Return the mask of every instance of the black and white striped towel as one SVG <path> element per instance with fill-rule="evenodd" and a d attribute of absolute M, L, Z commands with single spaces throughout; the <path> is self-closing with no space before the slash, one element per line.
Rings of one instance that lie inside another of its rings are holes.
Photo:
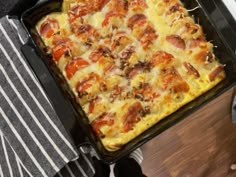
<path fill-rule="evenodd" d="M 49 102 L 46 95 L 38 81 L 35 77 L 23 56 L 20 50 L 21 45 L 28 39 L 19 21 L 10 19 L 4 16 L 0 21 L 0 177 L 23 177 L 30 176 L 37 177 L 46 176 L 50 177 L 55 175 L 62 176 L 86 176 L 91 177 L 95 170 L 87 157 L 76 150 L 70 138 Z M 72 163 L 68 162 L 75 161 Z M 63 170 L 59 172 L 62 168 Z"/>

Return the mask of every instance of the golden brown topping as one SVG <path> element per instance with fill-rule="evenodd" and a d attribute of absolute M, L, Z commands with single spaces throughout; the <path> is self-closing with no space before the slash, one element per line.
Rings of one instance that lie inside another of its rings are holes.
<path fill-rule="evenodd" d="M 88 89 L 93 86 L 94 82 L 99 82 L 100 76 L 97 74 L 93 72 L 89 74 L 88 77 L 84 78 L 83 80 L 78 82 L 76 86 L 76 90 L 78 93 L 79 98 L 83 98 L 82 97 L 87 94 L 87 89 Z"/>
<path fill-rule="evenodd" d="M 188 62 L 184 62 L 184 65 L 188 72 L 188 73 L 193 75 L 197 77 L 197 78 L 201 76 L 200 75 L 198 71 Z"/>
<path fill-rule="evenodd" d="M 132 41 L 127 35 L 125 31 L 117 31 L 111 44 L 111 49 L 112 51 L 116 50 L 116 52 L 118 52 L 125 48 L 128 44 L 132 42 Z"/>
<path fill-rule="evenodd" d="M 177 13 L 181 14 L 184 13 L 184 9 L 182 5 L 179 3 L 177 3 L 171 6 L 166 14 L 168 15 L 172 14 Z"/>
<path fill-rule="evenodd" d="M 168 65 L 173 59 L 174 58 L 173 55 L 170 54 L 164 51 L 159 51 L 155 52 L 151 58 L 151 60 L 152 66 L 161 65 Z"/>
<path fill-rule="evenodd" d="M 146 23 L 147 17 L 143 14 L 136 14 L 134 15 L 128 19 L 128 21 L 127 26 L 132 29 L 133 29 L 134 25 L 140 26 L 145 23 Z"/>
<path fill-rule="evenodd" d="M 206 48 L 206 50 L 202 50 L 196 54 L 195 53 L 194 59 L 200 63 L 205 63 L 205 64 L 214 62 L 215 60 L 215 56 L 210 50 L 209 52 Z"/>
<path fill-rule="evenodd" d="M 142 101 L 149 102 L 147 101 L 151 101 L 155 98 L 159 97 L 160 95 L 154 91 L 152 86 L 148 83 L 140 83 L 140 86 L 137 88 L 133 88 L 132 93 L 134 98 L 138 99 Z"/>
<path fill-rule="evenodd" d="M 93 0 L 91 1 L 88 2 L 93 6 L 94 11 L 98 11 L 102 9 L 110 0 Z"/>
<path fill-rule="evenodd" d="M 215 60 L 215 55 L 211 52 L 207 52 L 205 59 L 205 62 L 210 63 L 214 62 Z"/>
<path fill-rule="evenodd" d="M 55 36 L 54 35 L 53 40 L 52 42 L 54 46 L 63 45 L 63 44 L 67 44 L 72 41 L 67 37 L 61 36 L 57 35 L 59 36 Z"/>
<path fill-rule="evenodd" d="M 80 57 L 79 57 L 77 58 L 76 58 L 71 61 L 66 65 L 65 69 L 67 78 L 69 79 L 73 78 L 72 77 L 76 72 L 77 71 L 80 69 L 85 67 L 89 65 L 89 63 L 87 61 Z"/>
<path fill-rule="evenodd" d="M 60 27 L 58 21 L 55 19 L 50 17 L 46 19 L 47 20 L 43 22 L 40 27 L 39 31 L 41 35 L 47 38 L 50 38 L 54 33 L 56 29 L 57 31 Z"/>
<path fill-rule="evenodd" d="M 139 61 L 139 62 L 134 65 L 135 66 L 129 67 L 130 66 L 126 67 L 125 66 L 124 73 L 125 71 L 125 76 L 130 79 L 134 77 L 139 71 L 150 71 L 151 69 L 151 64 L 152 66 L 151 62 L 145 61 L 146 62 Z"/>
<path fill-rule="evenodd" d="M 103 22 L 102 21 L 102 25 L 103 27 L 109 24 L 110 19 L 113 17 L 119 17 L 120 18 L 125 17 L 125 16 L 119 13 L 114 11 L 111 11 L 107 13 Z"/>
<path fill-rule="evenodd" d="M 188 84 L 186 83 L 178 72 L 175 67 L 171 66 L 173 67 L 163 68 L 161 71 L 161 78 L 163 86 L 162 86 L 164 91 L 165 90 L 168 88 L 174 93 L 182 92 L 186 92 L 190 89 Z"/>
<path fill-rule="evenodd" d="M 83 34 L 84 33 L 88 32 L 92 30 L 92 26 L 88 24 L 82 24 L 84 25 L 80 25 L 77 30 L 76 34 L 79 35 Z"/>
<path fill-rule="evenodd" d="M 123 121 L 124 129 L 123 127 L 124 132 L 127 132 L 131 130 L 135 124 L 136 123 L 140 121 L 140 119 L 139 115 L 143 109 L 141 103 L 137 101 L 138 102 L 136 102 L 129 106 L 128 110 L 127 111 L 124 115 L 122 119 L 123 119 Z"/>
<path fill-rule="evenodd" d="M 127 0 L 111 0 L 111 4 L 110 2 L 109 6 L 110 4 L 109 8 L 111 12 L 112 10 L 115 14 L 126 15 L 128 11 L 129 5 Z"/>
<path fill-rule="evenodd" d="M 153 40 L 158 38 L 158 34 L 157 36 L 155 29 L 152 27 L 148 25 L 144 30 L 139 36 L 138 39 L 141 43 L 144 49 L 145 49 L 151 44 Z"/>
<path fill-rule="evenodd" d="M 141 116 L 144 117 L 149 114 L 151 113 L 151 107 L 149 106 L 145 106 L 141 112 Z"/>
<path fill-rule="evenodd" d="M 171 66 L 173 67 L 162 68 L 161 71 L 160 76 L 163 83 L 163 88 L 164 90 L 167 89 L 168 86 L 171 85 L 171 84 L 173 81 L 178 79 L 181 78 L 178 72 L 175 68 L 176 67 Z"/>
<path fill-rule="evenodd" d="M 214 69 L 209 75 L 209 79 L 210 81 L 214 81 L 218 74 L 222 72 L 224 68 L 224 66 L 222 65 L 220 65 Z"/>
<path fill-rule="evenodd" d="M 193 39 L 190 41 L 189 48 L 204 47 L 206 46 L 205 42 L 206 44 L 206 40 L 204 39 Z"/>
<path fill-rule="evenodd" d="M 122 91 L 126 88 L 122 86 L 115 86 L 112 91 L 111 95 L 110 96 L 111 102 L 114 102 L 114 100 L 121 97 L 121 95 Z"/>
<path fill-rule="evenodd" d="M 68 12 L 69 20 L 70 24 L 71 23 L 76 20 L 76 19 L 84 16 L 92 12 L 98 11 L 102 9 L 109 0 L 91 0 L 93 1 L 89 1 L 79 2 L 78 4 L 71 6 Z"/>
<path fill-rule="evenodd" d="M 121 60 L 128 60 L 135 51 L 135 47 L 133 46 L 131 46 L 127 48 L 122 52 L 121 56 Z"/>
<path fill-rule="evenodd" d="M 146 0 L 127 0 L 129 1 L 129 5 L 132 10 L 136 12 L 139 11 L 141 11 L 148 7 L 145 1 Z"/>
<path fill-rule="evenodd" d="M 92 45 L 93 42 L 99 38 L 99 34 L 96 29 L 91 26 L 92 25 L 86 24 L 80 24 L 78 25 L 74 25 L 72 30 L 73 32 L 74 33 L 80 38 L 84 41 Z"/>
<path fill-rule="evenodd" d="M 93 113 L 95 106 L 101 99 L 99 96 L 97 96 L 89 102 L 89 108 L 88 112 L 89 114 Z"/>
<path fill-rule="evenodd" d="M 76 100 L 81 106 L 88 117 L 91 126 L 100 139 L 106 149 L 115 151 L 151 126 L 211 88 L 224 78 L 223 65 L 219 64 L 213 52 L 213 44 L 205 39 L 201 26 L 190 16 L 180 0 L 64 0 L 71 3 L 65 4 L 63 13 L 54 13 L 45 17 L 37 28 L 45 43 L 47 51 L 51 58 L 50 62 L 55 63 L 65 77 L 71 90 L 71 94 L 75 93 Z"/>
<path fill-rule="evenodd" d="M 190 89 L 188 84 L 184 81 L 180 82 L 176 82 L 172 87 L 171 85 L 171 90 L 173 93 L 188 92 L 189 90 Z"/>
<path fill-rule="evenodd" d="M 78 4 L 70 8 L 69 12 L 68 10 L 69 22 L 71 23 L 77 19 L 78 18 L 86 15 L 92 11 L 92 9 L 90 5 L 85 3 L 83 4 Z"/>
<path fill-rule="evenodd" d="M 185 42 L 180 36 L 176 35 L 170 35 L 166 37 L 166 40 L 171 44 L 176 47 L 180 49 L 183 49 L 184 51 L 185 47 Z"/>
<path fill-rule="evenodd" d="M 181 5 L 177 3 L 177 4 L 174 5 L 170 7 L 169 11 L 172 13 L 179 11 Z"/>
<path fill-rule="evenodd" d="M 102 46 L 97 47 L 90 55 L 89 58 L 92 62 L 96 62 L 102 58 L 105 57 L 115 58 L 114 57 L 111 51 L 108 47 Z"/>

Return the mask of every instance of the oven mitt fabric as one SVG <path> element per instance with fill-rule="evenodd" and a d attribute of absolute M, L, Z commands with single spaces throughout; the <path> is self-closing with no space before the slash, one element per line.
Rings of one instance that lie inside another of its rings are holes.
<path fill-rule="evenodd" d="M 7 16 L 0 19 L 0 138 L 0 177 L 14 176 L 21 177 L 30 176 L 37 177 L 46 176 L 51 177 L 55 175 L 64 176 L 68 173 L 68 176 L 92 176 L 94 170 L 90 162 L 84 154 L 82 155 L 76 149 L 62 124 L 38 81 L 32 72 L 21 52 L 20 48 L 27 40 L 27 35 L 18 20 L 9 19 Z M 63 167 L 64 167 L 63 173 L 58 173 Z M 76 168 L 79 172 L 75 174 Z M 75 161 L 72 163 L 68 162 Z"/>

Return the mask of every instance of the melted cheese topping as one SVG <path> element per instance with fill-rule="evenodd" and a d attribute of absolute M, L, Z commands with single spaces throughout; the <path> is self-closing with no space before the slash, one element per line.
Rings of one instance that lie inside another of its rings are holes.
<path fill-rule="evenodd" d="M 87 115 L 95 132 L 100 138 L 104 146 L 111 151 L 115 151 L 162 119 L 218 84 L 225 76 L 223 65 L 218 62 L 213 52 L 213 45 L 205 39 L 202 28 L 191 18 L 179 0 L 170 1 L 162 0 L 130 0 L 126 1 L 118 0 L 102 1 L 103 4 L 96 9 L 91 7 L 87 1 L 72 2 L 65 1 L 64 7 L 65 11 L 61 13 L 52 13 L 43 18 L 37 25 L 37 29 L 55 62 L 67 80 L 79 103 Z"/>

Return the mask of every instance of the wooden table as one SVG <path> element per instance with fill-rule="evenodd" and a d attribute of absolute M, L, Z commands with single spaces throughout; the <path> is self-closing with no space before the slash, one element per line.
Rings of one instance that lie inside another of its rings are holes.
<path fill-rule="evenodd" d="M 231 115 L 231 106 L 233 95 L 235 92 L 235 87 L 211 102 L 201 109 L 174 126 L 170 128 L 143 146 L 144 159 L 142 166 L 144 173 L 149 177 L 236 177 L 236 171 L 231 171 L 230 166 L 232 163 L 236 163 L 236 124 L 232 124 Z"/>

